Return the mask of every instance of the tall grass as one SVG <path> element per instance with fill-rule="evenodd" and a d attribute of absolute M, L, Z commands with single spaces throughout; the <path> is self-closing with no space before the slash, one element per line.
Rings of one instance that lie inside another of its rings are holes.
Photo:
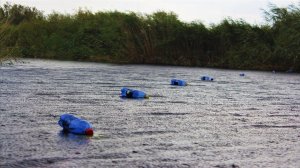
<path fill-rule="evenodd" d="M 116 11 L 94 13 L 87 10 L 79 10 L 73 15 L 55 13 L 45 15 L 37 9 L 20 5 L 3 4 L 0 8 L 0 60 L 13 59 L 17 57 L 58 59 L 65 60 L 92 61 L 119 63 L 131 63 L 152 64 L 198 66 L 244 69 L 275 70 L 283 70 L 292 69 L 300 72 L 300 11 L 298 6 L 290 6 L 286 8 L 279 8 L 273 5 L 264 12 L 269 24 L 263 25 L 252 25 L 240 20 L 226 19 L 218 24 L 207 27 L 200 22 L 187 23 L 180 21 L 175 13 L 160 11 L 147 15 L 142 15 L 135 13 L 124 13 Z"/>

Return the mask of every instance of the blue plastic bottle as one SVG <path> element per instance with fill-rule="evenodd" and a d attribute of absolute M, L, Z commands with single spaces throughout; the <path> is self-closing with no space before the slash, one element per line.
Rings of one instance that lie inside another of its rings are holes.
<path fill-rule="evenodd" d="M 63 131 L 70 132 L 70 133 L 86 135 L 92 136 L 93 135 L 93 131 L 92 127 L 90 123 L 86 121 L 76 117 L 70 114 L 64 114 L 60 116 L 60 121 L 59 119 L 58 123 L 63 129 Z"/>
<path fill-rule="evenodd" d="M 146 93 L 142 92 L 142 91 L 125 88 L 122 88 L 121 91 L 121 97 L 128 98 L 148 98 L 148 95 L 147 97 Z"/>
<path fill-rule="evenodd" d="M 214 78 L 207 76 L 203 76 L 202 75 L 201 80 L 206 81 L 213 81 L 214 79 Z"/>
<path fill-rule="evenodd" d="M 171 85 L 185 86 L 187 86 L 187 82 L 183 80 L 173 79 L 171 81 Z"/>

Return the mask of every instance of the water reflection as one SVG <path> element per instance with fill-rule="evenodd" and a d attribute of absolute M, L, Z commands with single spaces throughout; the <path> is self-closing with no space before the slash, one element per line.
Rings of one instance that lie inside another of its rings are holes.
<path fill-rule="evenodd" d="M 63 145 L 71 147 L 74 146 L 84 146 L 91 142 L 91 137 L 89 136 L 83 135 L 79 135 L 75 134 L 62 131 L 61 131 L 57 134 L 59 135 L 59 139 L 58 143 Z"/>

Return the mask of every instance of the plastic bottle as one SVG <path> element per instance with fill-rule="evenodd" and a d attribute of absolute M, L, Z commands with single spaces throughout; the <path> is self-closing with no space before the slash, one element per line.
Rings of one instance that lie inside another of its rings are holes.
<path fill-rule="evenodd" d="M 141 91 L 137 90 L 130 89 L 126 88 L 122 88 L 121 91 L 121 97 L 128 98 L 148 98 L 147 94 Z"/>
<path fill-rule="evenodd" d="M 207 76 L 203 76 L 202 75 L 201 80 L 206 81 L 213 81 L 214 79 L 214 78 Z"/>
<path fill-rule="evenodd" d="M 245 74 L 244 73 L 240 73 L 240 76 L 245 76 Z"/>
<path fill-rule="evenodd" d="M 82 119 L 76 117 L 70 114 L 64 114 L 60 116 L 60 121 L 59 119 L 58 123 L 63 129 L 63 131 L 72 133 L 77 134 L 87 135 L 91 136 L 93 135 L 93 131 L 92 127 L 90 123 Z"/>
<path fill-rule="evenodd" d="M 187 86 L 187 82 L 183 80 L 173 79 L 171 81 L 171 85 L 185 86 Z"/>

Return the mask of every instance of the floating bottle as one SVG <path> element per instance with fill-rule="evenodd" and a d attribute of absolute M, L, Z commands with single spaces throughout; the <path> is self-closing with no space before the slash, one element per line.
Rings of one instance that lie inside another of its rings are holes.
<path fill-rule="evenodd" d="M 240 76 L 245 76 L 245 74 L 244 73 L 240 73 Z"/>
<path fill-rule="evenodd" d="M 187 82 L 183 80 L 173 79 L 171 81 L 171 85 L 185 86 L 187 86 Z"/>
<path fill-rule="evenodd" d="M 214 79 L 214 78 L 207 76 L 203 76 L 202 75 L 201 80 L 206 81 L 213 81 Z"/>
<path fill-rule="evenodd" d="M 72 133 L 77 134 L 87 135 L 91 136 L 93 135 L 93 131 L 92 127 L 90 123 L 82 119 L 76 117 L 70 114 L 64 114 L 60 116 L 60 121 L 59 119 L 58 123 L 63 129 L 63 131 Z"/>
<path fill-rule="evenodd" d="M 121 91 L 121 97 L 128 98 L 149 98 L 146 93 L 145 93 L 142 91 L 125 88 L 122 88 Z"/>

